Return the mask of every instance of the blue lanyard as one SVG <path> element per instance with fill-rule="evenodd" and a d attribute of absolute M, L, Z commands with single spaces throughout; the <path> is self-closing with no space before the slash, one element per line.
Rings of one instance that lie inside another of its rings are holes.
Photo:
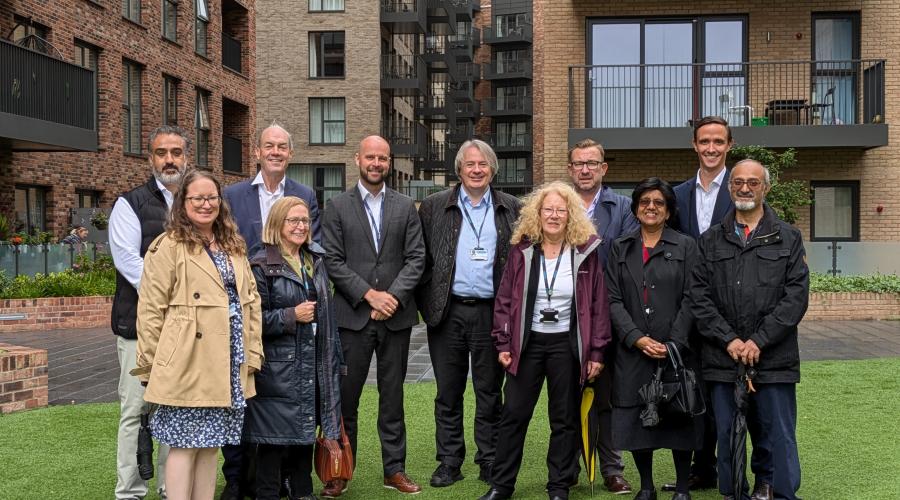
<path fill-rule="evenodd" d="M 487 207 L 479 228 L 477 230 L 467 209 L 467 205 L 460 192 L 460 203 L 462 206 L 465 217 L 468 223 L 476 237 L 476 248 L 480 248 L 480 237 L 483 231 L 483 227 L 491 209 L 491 204 L 489 201 L 489 193 L 481 200 L 486 203 Z"/>
<path fill-rule="evenodd" d="M 365 198 L 363 198 L 363 204 L 365 208 L 370 219 L 370 221 L 376 233 L 376 238 L 375 245 L 376 251 L 378 250 L 381 237 L 381 229 L 378 224 L 375 220 L 374 215 L 370 207 Z M 380 216 L 382 222 L 383 227 L 383 220 L 385 199 L 381 199 Z"/>
<path fill-rule="evenodd" d="M 547 270 L 545 263 L 546 259 L 542 249 L 541 256 L 541 262 L 546 295 L 548 300 L 548 305 L 550 304 L 553 293 L 553 288 L 564 254 L 566 245 L 563 243 L 558 256 L 554 272 L 552 278 L 548 285 Z"/>

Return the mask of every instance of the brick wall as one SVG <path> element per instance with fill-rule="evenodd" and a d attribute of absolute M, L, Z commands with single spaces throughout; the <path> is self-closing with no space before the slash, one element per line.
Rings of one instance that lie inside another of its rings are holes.
<path fill-rule="evenodd" d="M 135 156 L 123 153 L 122 84 L 123 58 L 142 63 L 142 150 L 151 130 L 162 123 L 163 73 L 180 79 L 179 92 L 178 123 L 193 134 L 195 110 L 195 90 L 198 86 L 210 92 L 209 108 L 211 132 L 209 166 L 225 183 L 239 180 L 255 171 L 251 147 L 255 125 L 255 59 L 249 55 L 256 52 L 254 0 L 231 0 L 247 9 L 243 27 L 230 15 L 229 32 L 243 42 L 242 75 L 223 68 L 221 54 L 222 0 L 209 0 L 208 59 L 194 53 L 194 1 L 178 2 L 177 44 L 164 39 L 161 33 L 161 2 L 142 2 L 141 23 L 137 24 L 122 17 L 122 3 L 111 0 L 69 0 L 49 2 L 36 0 L 12 0 L 0 3 L 0 32 L 8 34 L 14 25 L 14 15 L 27 16 L 50 28 L 49 41 L 67 61 L 76 61 L 76 39 L 100 48 L 98 75 L 99 150 L 95 153 L 14 153 L 10 156 L 0 155 L 0 212 L 12 216 L 15 184 L 32 184 L 47 188 L 47 227 L 61 237 L 69 225 L 69 209 L 77 207 L 76 189 L 101 191 L 101 206 L 110 207 L 118 195 L 146 181 L 150 173 L 145 153 Z M 222 170 L 222 124 L 234 118 L 223 114 L 223 98 L 235 102 L 249 109 L 243 116 L 244 124 L 232 127 L 239 130 L 244 144 L 244 175 L 225 175 Z"/>
<path fill-rule="evenodd" d="M 31 409 L 48 406 L 48 359 L 46 350 L 15 346 L 10 344 L 0 343 L 0 415 L 26 409 Z"/>
<path fill-rule="evenodd" d="M 568 66 L 585 64 L 586 22 L 589 17 L 605 17 L 740 14 L 748 15 L 749 60 L 809 60 L 811 52 L 811 13 L 816 12 L 856 11 L 861 13 L 861 58 L 887 58 L 886 79 L 886 124 L 900 123 L 900 69 L 896 61 L 900 39 L 900 11 L 893 3 L 873 0 L 772 2 L 767 0 L 704 2 L 623 1 L 601 2 L 586 0 L 567 2 L 535 2 L 534 65 L 534 162 L 535 182 L 565 178 L 568 123 Z M 892 190 L 900 181 L 900 131 L 891 125 L 888 146 L 867 150 L 803 150 L 798 153 L 798 169 L 788 177 L 803 180 L 858 180 L 860 184 L 860 234 L 863 241 L 900 241 L 900 198 L 893 195 Z M 609 181 L 636 181 L 652 174 L 674 181 L 690 177 L 696 170 L 696 155 L 689 151 L 611 151 L 607 154 L 615 160 L 610 163 Z M 798 223 L 805 235 L 809 234 L 809 209 L 801 209 L 801 219 Z M 686 128 L 685 145 L 690 143 L 690 132 Z M 881 213 L 875 211 L 878 205 L 885 207 Z M 767 41 L 766 34 L 771 32 L 771 41 Z"/>
<path fill-rule="evenodd" d="M 809 300 L 809 307 L 803 321 L 840 320 L 900 320 L 900 294 L 856 293 L 811 293 Z"/>
<path fill-rule="evenodd" d="M 106 296 L 92 296 L 90 297 L 62 297 L 31 299 L 0 299 L 0 310 L 5 315 L 25 315 L 24 319 L 0 321 L 0 332 L 44 330 L 52 329 L 87 328 L 108 326 L 110 321 L 112 297 Z"/>

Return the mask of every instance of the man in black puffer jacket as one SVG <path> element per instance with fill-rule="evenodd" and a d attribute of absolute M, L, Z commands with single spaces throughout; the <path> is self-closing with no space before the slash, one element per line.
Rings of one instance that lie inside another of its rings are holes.
<path fill-rule="evenodd" d="M 481 468 L 480 479 L 489 481 L 497 442 L 496 427 L 499 422 L 503 374 L 491 336 L 494 296 L 501 279 L 510 246 L 510 238 L 521 204 L 517 198 L 491 188 L 490 183 L 499 168 L 497 158 L 490 146 L 479 140 L 469 140 L 460 147 L 455 163 L 456 172 L 461 181 L 460 185 L 429 196 L 422 202 L 419 211 L 426 248 L 425 270 L 417 291 L 418 307 L 428 327 L 428 341 L 437 387 L 435 402 L 436 440 L 438 467 L 430 480 L 433 487 L 449 486 L 462 478 L 460 468 L 465 458 L 465 440 L 463 432 L 463 396 L 466 389 L 470 355 L 476 402 L 474 433 L 477 450 L 475 461 Z"/>
<path fill-rule="evenodd" d="M 757 479 L 751 500 L 795 499 L 800 483 L 800 468 L 796 439 L 796 384 L 800 380 L 797 328 L 808 306 L 809 274 L 800 231 L 778 219 L 774 211 L 763 202 L 771 184 L 768 170 L 755 160 L 743 160 L 733 167 L 728 187 L 735 205 L 720 224 L 712 226 L 698 241 L 703 261 L 695 270 L 691 293 L 692 307 L 703 342 L 702 357 L 704 379 L 710 384 L 719 446 L 718 460 L 719 490 L 727 498 L 742 498 L 747 492 L 733 492 L 730 445 L 731 423 L 735 408 L 734 385 L 740 365 L 752 366 L 758 371 L 753 381 L 757 392 L 751 394 L 747 420 L 754 451 L 751 467 Z"/>

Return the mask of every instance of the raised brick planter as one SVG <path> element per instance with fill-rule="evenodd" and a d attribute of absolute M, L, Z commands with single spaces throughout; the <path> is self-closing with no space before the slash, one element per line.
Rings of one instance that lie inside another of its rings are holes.
<path fill-rule="evenodd" d="M 843 292 L 839 293 L 810 293 L 809 308 L 803 320 L 809 321 L 828 320 L 877 320 L 900 319 L 900 294 L 858 293 Z"/>
<path fill-rule="evenodd" d="M 21 319 L 0 319 L 0 333 L 4 332 L 78 328 L 91 328 L 109 325 L 112 302 L 112 296 L 90 296 L 86 297 L 61 297 L 30 299 L 0 299 L 0 317 L 7 318 L 21 316 Z"/>
<path fill-rule="evenodd" d="M 46 407 L 48 403 L 48 359 L 46 350 L 23 347 L 0 343 L 0 414 L 4 414 L 27 409 Z"/>

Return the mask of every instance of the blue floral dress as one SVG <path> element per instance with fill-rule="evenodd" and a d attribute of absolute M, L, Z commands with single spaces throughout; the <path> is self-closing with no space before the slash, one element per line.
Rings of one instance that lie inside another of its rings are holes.
<path fill-rule="evenodd" d="M 232 404 L 230 408 L 207 408 L 179 407 L 162 405 L 154 412 L 150 422 L 152 435 L 159 441 L 172 447 L 181 448 L 206 448 L 240 444 L 246 403 L 240 381 L 240 365 L 245 361 L 243 341 L 243 327 L 241 303 L 237 291 L 234 272 L 227 253 L 222 251 L 214 252 L 207 250 L 221 275 L 229 300 L 230 328 L 230 372 Z"/>

